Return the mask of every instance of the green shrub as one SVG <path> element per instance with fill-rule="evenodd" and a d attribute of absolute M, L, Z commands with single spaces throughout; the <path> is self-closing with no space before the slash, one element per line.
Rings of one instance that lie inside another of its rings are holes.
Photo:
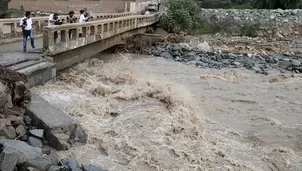
<path fill-rule="evenodd" d="M 199 21 L 197 27 L 193 29 L 189 32 L 192 35 L 198 35 L 212 33 L 212 28 L 210 24 L 206 21 Z"/>
<path fill-rule="evenodd" d="M 191 30 L 196 29 L 199 25 L 199 21 L 200 21 L 198 17 L 199 12 L 199 8 L 194 0 L 168 0 L 166 4 L 165 3 L 166 9 L 161 17 L 160 24 L 163 29 L 167 30 L 165 31 L 178 33 L 182 31 L 186 32 L 190 32 Z"/>
<path fill-rule="evenodd" d="M 241 34 L 242 32 L 242 36 L 256 37 L 257 35 L 256 36 L 258 29 L 259 31 L 260 25 L 260 23 L 257 23 L 253 24 L 247 24 L 243 26 L 242 30 Z"/>

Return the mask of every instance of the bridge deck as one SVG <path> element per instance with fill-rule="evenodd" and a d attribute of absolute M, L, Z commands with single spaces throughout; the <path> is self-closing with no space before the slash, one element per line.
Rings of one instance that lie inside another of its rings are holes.
<path fill-rule="evenodd" d="M 17 42 L 8 44 L 4 44 L 0 45 L 0 64 L 6 67 L 10 67 L 15 65 L 19 65 L 22 63 L 26 62 L 31 61 L 34 59 L 38 59 L 42 58 L 42 52 L 43 40 L 41 39 L 36 39 L 35 42 L 36 49 L 32 49 L 30 45 L 30 41 L 28 41 L 28 51 L 27 53 L 23 53 L 23 43 L 21 42 Z M 18 67 L 13 67 L 16 68 Z"/>

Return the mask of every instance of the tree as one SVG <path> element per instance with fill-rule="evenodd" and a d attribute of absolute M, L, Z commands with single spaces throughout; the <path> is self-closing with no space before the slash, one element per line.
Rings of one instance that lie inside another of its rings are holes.
<path fill-rule="evenodd" d="M 254 5 L 256 8 L 267 9 L 275 9 L 279 8 L 284 9 L 293 9 L 298 8 L 301 2 L 301 0 L 254 0 Z"/>
<path fill-rule="evenodd" d="M 199 12 L 199 8 L 194 0 L 168 0 L 165 6 L 166 9 L 162 17 L 160 22 L 161 26 L 169 32 L 177 32 L 175 33 L 182 31 L 188 32 L 192 30 L 197 27 L 198 27 L 199 21 L 198 16 Z"/>

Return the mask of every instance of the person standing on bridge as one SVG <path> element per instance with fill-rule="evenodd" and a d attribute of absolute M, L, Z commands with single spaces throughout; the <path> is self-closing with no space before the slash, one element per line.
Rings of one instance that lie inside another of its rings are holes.
<path fill-rule="evenodd" d="M 90 13 L 89 15 L 87 8 L 82 9 L 84 10 L 84 17 L 87 19 L 84 21 L 88 22 L 92 17 L 91 15 L 90 17 Z"/>
<path fill-rule="evenodd" d="M 23 52 L 26 52 L 27 46 L 27 38 L 30 37 L 31 43 L 32 48 L 35 48 L 34 42 L 34 38 L 32 29 L 32 25 L 31 12 L 27 11 L 26 10 L 25 17 L 20 20 L 20 26 L 22 27 L 23 39 Z"/>

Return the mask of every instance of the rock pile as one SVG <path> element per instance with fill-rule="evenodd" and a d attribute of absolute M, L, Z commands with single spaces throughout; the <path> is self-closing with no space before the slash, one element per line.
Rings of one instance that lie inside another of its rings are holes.
<path fill-rule="evenodd" d="M 58 162 L 58 155 L 53 151 L 47 150 L 43 152 L 43 148 L 48 145 L 48 141 L 45 137 L 46 133 L 44 129 L 38 129 L 30 116 L 26 115 L 26 111 L 25 108 L 31 98 L 30 92 L 27 86 L 27 79 L 25 75 L 12 71 L 0 66 L 0 170 L 3 171 L 60 171 L 104 171 L 104 169 L 91 165 L 80 165 L 74 159 L 66 158 Z M 87 136 L 84 130 L 83 131 L 78 125 L 73 131 L 72 137 L 68 138 L 72 141 L 79 142 L 86 141 Z"/>
<path fill-rule="evenodd" d="M 7 171 L 48 171 L 106 171 L 103 169 L 97 167 L 93 165 L 80 165 L 76 160 L 69 158 L 65 158 L 61 160 L 58 159 L 58 155 L 55 152 L 48 150 L 43 151 L 42 148 L 34 147 L 30 146 L 25 142 L 19 140 L 15 140 L 1 139 L 0 141 L 1 153 L 0 170 Z"/>
<path fill-rule="evenodd" d="M 278 55 L 279 54 L 271 55 L 262 53 L 241 53 L 237 54 L 231 53 L 225 53 L 213 51 L 210 51 L 210 49 L 206 42 L 204 42 L 196 46 L 192 47 L 186 43 L 174 44 L 159 44 L 152 46 L 148 53 L 149 55 L 160 56 L 165 58 L 192 65 L 195 65 L 200 68 L 212 68 L 216 69 L 227 68 L 239 68 L 243 67 L 247 69 L 255 71 L 255 72 L 267 75 L 269 70 L 276 69 L 282 72 L 291 71 L 298 73 L 302 73 L 302 64 L 301 66 L 302 59 L 290 56 Z"/>

